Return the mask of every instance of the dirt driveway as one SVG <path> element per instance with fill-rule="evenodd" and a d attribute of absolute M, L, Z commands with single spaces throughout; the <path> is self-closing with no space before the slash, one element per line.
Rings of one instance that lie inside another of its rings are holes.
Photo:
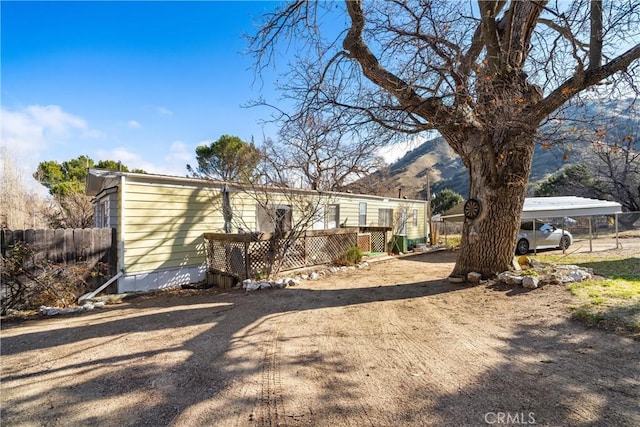
<path fill-rule="evenodd" d="M 443 281 L 453 268 L 454 254 L 438 252 L 371 264 L 370 268 L 340 273 L 288 289 L 245 292 L 185 291 L 153 297 L 143 297 L 88 313 L 27 322 L 2 324 L 2 424 L 9 426 L 166 426 L 441 426 L 518 425 L 589 426 L 640 426 L 640 342 L 586 328 L 570 320 L 567 306 L 572 297 L 560 287 L 547 287 L 529 292 L 485 286 L 465 287 Z"/>

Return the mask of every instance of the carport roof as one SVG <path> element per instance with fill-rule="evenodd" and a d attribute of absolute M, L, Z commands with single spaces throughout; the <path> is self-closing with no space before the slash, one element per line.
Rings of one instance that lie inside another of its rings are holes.
<path fill-rule="evenodd" d="M 550 218 L 556 217 L 575 216 L 610 215 L 622 213 L 621 205 L 616 202 L 594 199 L 572 196 L 562 196 L 558 197 L 542 197 L 526 198 L 524 204 L 521 219 Z M 461 203 L 441 215 L 441 219 L 446 220 L 451 222 L 462 221 L 463 217 L 463 204 Z"/>

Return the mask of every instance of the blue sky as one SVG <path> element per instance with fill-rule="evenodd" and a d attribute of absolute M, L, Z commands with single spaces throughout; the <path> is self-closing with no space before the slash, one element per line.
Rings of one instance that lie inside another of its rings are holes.
<path fill-rule="evenodd" d="M 247 48 L 242 34 L 252 34 L 262 13 L 273 9 L 277 3 L 264 1 L 256 2 L 11 2 L 1 1 L 1 23 L 2 143 L 29 175 L 40 160 L 62 161 L 84 154 L 96 159 L 120 160 L 127 165 L 156 173 L 185 175 L 185 163 L 192 163 L 195 146 L 217 139 L 223 134 L 235 135 L 247 140 L 261 141 L 263 133 L 273 137 L 276 133 L 272 125 L 265 128 L 258 122 L 269 117 L 269 110 L 262 108 L 242 108 L 243 104 L 262 96 L 276 104 L 278 96 L 270 80 L 254 83 L 253 57 L 241 54 Z"/>

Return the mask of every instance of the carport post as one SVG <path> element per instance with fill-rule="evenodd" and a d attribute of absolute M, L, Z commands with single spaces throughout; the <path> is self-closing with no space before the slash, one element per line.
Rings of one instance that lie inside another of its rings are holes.
<path fill-rule="evenodd" d="M 616 244 L 616 249 L 619 249 L 620 247 L 619 243 L 618 224 L 618 215 L 616 212 L 615 217 L 615 226 Z"/>
<path fill-rule="evenodd" d="M 589 237 L 590 251 L 588 252 L 592 252 L 593 251 L 592 246 L 592 216 L 590 216 L 588 217 L 589 223 L 588 221 L 589 227 Z"/>
<path fill-rule="evenodd" d="M 562 217 L 562 234 L 561 241 L 562 243 L 562 239 L 565 235 L 565 217 Z M 563 255 L 566 254 L 566 249 L 563 243 L 562 248 Z"/>
<path fill-rule="evenodd" d="M 534 255 L 537 255 L 537 235 L 536 231 L 537 231 L 536 225 L 536 221 L 534 218 L 532 221 L 533 232 L 534 246 Z"/>

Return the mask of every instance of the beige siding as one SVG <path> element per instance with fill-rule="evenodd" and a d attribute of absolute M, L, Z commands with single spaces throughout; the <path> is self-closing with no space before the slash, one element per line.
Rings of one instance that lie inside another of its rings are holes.
<path fill-rule="evenodd" d="M 378 219 L 378 215 L 379 209 L 393 209 L 394 213 L 394 227 L 396 219 L 400 218 L 401 209 L 405 208 L 407 211 L 407 236 L 412 239 L 416 238 L 425 237 L 425 216 L 426 202 L 419 202 L 407 200 L 392 199 L 370 198 L 358 195 L 354 195 L 350 197 L 344 196 L 337 197 L 330 203 L 336 203 L 340 205 L 340 223 L 347 221 L 347 226 L 359 226 L 359 203 L 363 202 L 367 203 L 367 226 L 380 226 Z M 413 225 L 412 217 L 414 208 L 417 212 L 418 216 L 417 226 Z"/>
<path fill-rule="evenodd" d="M 202 234 L 209 231 L 220 231 L 223 225 L 222 218 L 216 211 L 216 205 L 212 202 L 211 191 L 205 188 L 185 186 L 147 185 L 127 181 L 125 192 L 125 251 L 124 256 L 127 273 L 199 265 L 207 262 Z"/>
<path fill-rule="evenodd" d="M 125 205 L 124 218 L 125 249 L 124 256 L 127 273 L 203 265 L 206 261 L 203 232 L 222 232 L 224 225 L 221 206 L 220 188 L 211 189 L 204 186 L 154 183 L 134 182 L 129 178 L 126 182 L 124 192 Z M 408 216 L 407 234 L 409 238 L 425 237 L 425 203 L 419 202 L 343 194 L 320 197 L 309 194 L 301 197 L 323 204 L 339 204 L 339 222 L 351 226 L 358 226 L 359 202 L 367 202 L 367 226 L 378 226 L 378 210 L 382 208 L 394 209 L 394 218 L 399 218 L 400 208 L 406 208 Z M 234 215 L 233 232 L 240 228 L 249 231 L 257 231 L 256 217 L 258 198 L 264 204 L 264 197 L 250 196 L 246 193 L 231 192 L 231 202 Z M 280 204 L 292 205 L 295 223 L 300 210 L 296 208 L 296 202 L 290 202 L 282 196 L 269 196 L 271 206 Z M 411 216 L 415 208 L 418 212 L 418 225 L 414 226 Z M 118 200 L 122 197 L 119 191 Z"/>

